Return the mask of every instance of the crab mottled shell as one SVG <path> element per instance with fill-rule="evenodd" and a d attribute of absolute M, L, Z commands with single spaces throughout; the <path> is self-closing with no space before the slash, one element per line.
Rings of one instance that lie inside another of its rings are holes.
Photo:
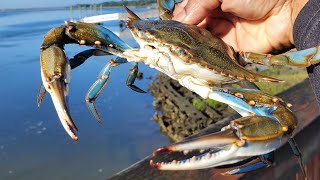
<path fill-rule="evenodd" d="M 61 26 L 54 28 L 47 32 L 47 33 L 44 37 L 43 43 L 42 44 L 40 48 L 43 49 L 45 49 L 55 44 L 63 48 L 65 44 L 73 43 L 77 43 L 76 41 L 72 39 L 68 36 L 65 33 L 65 26 Z"/>
<path fill-rule="evenodd" d="M 297 120 L 293 113 L 288 109 L 287 103 L 280 98 L 275 97 L 263 92 L 254 90 L 236 89 L 229 89 L 228 93 L 229 93 L 242 99 L 247 103 L 250 105 L 254 106 L 275 107 L 276 107 L 272 114 L 280 123 L 282 127 L 286 127 L 288 132 L 286 133 L 291 133 L 297 126 Z"/>
<path fill-rule="evenodd" d="M 147 45 L 158 50 L 170 58 L 176 58 L 185 63 L 190 63 L 199 65 L 203 68 L 214 72 L 224 77 L 225 81 L 227 82 L 233 79 L 253 81 L 264 81 L 279 82 L 279 80 L 253 73 L 240 66 L 235 59 L 233 50 L 220 39 L 214 36 L 209 31 L 196 27 L 198 26 L 184 24 L 173 20 L 162 20 L 158 21 L 152 20 L 142 20 L 135 18 L 128 18 L 127 26 L 131 31 L 135 38 L 139 43 L 142 49 L 146 45 Z M 215 84 L 222 83 L 219 82 Z"/>
<path fill-rule="evenodd" d="M 43 50 L 40 57 L 40 63 L 43 75 L 48 79 L 45 79 L 49 82 L 50 82 L 52 77 L 57 76 L 63 76 L 65 71 L 66 70 L 68 65 L 67 62 L 67 58 L 63 50 L 60 48 L 54 45 L 50 47 L 52 48 Z"/>
<path fill-rule="evenodd" d="M 258 141 L 266 140 L 270 139 L 277 138 L 283 135 L 284 132 L 280 123 L 268 117 L 264 116 L 248 116 L 232 121 L 231 125 L 232 124 L 238 127 L 240 132 L 241 132 L 241 138 L 245 140 Z"/>

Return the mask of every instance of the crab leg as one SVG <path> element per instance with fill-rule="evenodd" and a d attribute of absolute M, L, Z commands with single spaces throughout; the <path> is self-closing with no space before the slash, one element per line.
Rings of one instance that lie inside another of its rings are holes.
<path fill-rule="evenodd" d="M 103 89 L 104 87 L 107 83 L 108 82 L 111 71 L 112 68 L 121 64 L 127 62 L 127 60 L 122 58 L 117 58 L 114 60 L 115 59 L 111 59 L 109 63 L 102 69 L 98 76 L 98 80 L 96 80 L 94 84 L 91 86 L 86 95 L 86 103 L 88 108 L 91 113 L 98 121 L 100 123 L 102 122 L 100 117 L 94 104 L 94 102 Z"/>
<path fill-rule="evenodd" d="M 265 54 L 261 54 L 248 52 L 240 52 L 241 57 L 246 61 L 249 62 L 261 64 L 270 66 L 271 65 L 287 65 L 301 67 L 307 67 L 313 64 L 316 64 L 320 62 L 320 46 L 316 46 L 318 47 L 315 47 L 299 51 L 293 51 L 278 55 Z"/>
<path fill-rule="evenodd" d="M 109 53 L 107 53 L 107 52 L 96 49 L 89 49 L 84 51 L 83 51 L 75 55 L 73 58 L 69 59 L 70 64 L 71 68 L 72 69 L 73 69 L 79 66 L 85 62 L 86 60 L 92 56 L 100 56 L 113 55 Z"/>
<path fill-rule="evenodd" d="M 116 60 L 111 60 L 101 71 L 98 77 L 98 79 L 92 86 L 89 90 L 86 96 L 86 100 L 87 106 L 92 115 L 101 123 L 101 119 L 98 113 L 94 104 L 95 99 L 96 99 L 103 89 L 107 82 L 108 81 L 111 70 L 111 68 L 127 62 L 127 60 L 123 58 L 116 58 Z M 84 63 L 89 57 L 94 56 L 100 56 L 111 55 L 110 53 L 97 49 L 90 49 L 79 53 L 73 57 L 70 61 L 71 69 L 75 68 Z M 136 78 L 138 71 L 138 63 L 134 63 L 134 67 L 130 70 L 126 83 L 129 88 L 137 92 L 144 93 L 146 92 L 142 90 L 138 87 L 133 84 Z"/>
<path fill-rule="evenodd" d="M 91 86 L 86 95 L 86 103 L 89 110 L 93 116 L 97 119 L 100 124 L 101 122 L 101 118 L 98 113 L 95 105 L 94 102 L 99 95 L 100 94 L 107 83 L 109 79 L 112 68 L 124 63 L 127 63 L 127 60 L 123 58 L 117 57 L 115 60 L 111 59 L 109 63 L 102 69 L 98 76 L 98 78 L 92 86 Z M 144 93 L 146 92 L 133 84 L 136 78 L 138 71 L 138 66 L 135 62 L 133 68 L 131 68 L 126 81 L 127 86 L 131 89 L 137 92 Z"/>
<path fill-rule="evenodd" d="M 272 152 L 265 155 L 260 156 L 260 161 L 252 164 L 235 169 L 222 173 L 222 175 L 233 175 L 238 174 L 245 173 L 259 169 L 268 167 L 273 164 L 274 156 L 273 157 L 273 152 Z"/>
<path fill-rule="evenodd" d="M 232 108 L 238 112 L 242 117 L 253 115 L 253 114 L 261 116 L 270 116 L 271 113 L 275 110 L 276 106 L 271 106 L 273 105 L 267 106 L 254 106 L 256 102 L 256 101 L 252 100 L 244 101 L 243 99 L 244 93 L 249 94 L 257 93 L 257 94 L 261 93 L 261 91 L 252 89 L 239 89 L 233 88 L 235 89 L 229 88 L 231 89 L 226 89 L 216 90 L 212 91 L 209 95 L 209 98 L 227 104 Z M 231 91 L 229 90 L 235 90 L 235 93 L 230 93 Z M 272 102 L 272 99 L 269 100 Z"/>
<path fill-rule="evenodd" d="M 63 49 L 55 45 L 53 45 L 48 48 L 42 51 L 40 59 L 42 80 L 43 84 L 45 88 L 50 94 L 56 110 L 60 120 L 64 128 L 73 140 L 77 140 L 78 139 L 74 132 L 78 130 L 74 123 L 70 115 L 66 100 L 68 93 L 68 84 L 70 80 L 70 66 L 65 54 L 64 53 Z"/>
<path fill-rule="evenodd" d="M 293 152 L 298 159 L 299 159 L 299 163 L 300 167 L 302 170 L 305 177 L 306 177 L 306 173 L 305 166 L 302 159 L 302 154 L 295 140 L 293 139 L 295 138 L 289 138 L 288 141 L 293 151 Z"/>
<path fill-rule="evenodd" d="M 126 85 L 131 89 L 137 92 L 142 93 L 147 93 L 135 85 L 134 84 L 136 78 L 139 71 L 138 70 L 138 63 L 134 62 L 133 65 L 133 66 L 130 70 L 126 81 Z"/>

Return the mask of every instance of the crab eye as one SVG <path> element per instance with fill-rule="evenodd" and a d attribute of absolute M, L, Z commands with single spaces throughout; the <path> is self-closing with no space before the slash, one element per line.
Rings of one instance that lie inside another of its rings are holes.
<path fill-rule="evenodd" d="M 190 59 L 191 57 L 191 56 L 185 49 L 179 48 L 171 48 L 171 51 L 175 53 L 180 57 L 186 59 Z"/>
<path fill-rule="evenodd" d="M 72 25 L 67 25 L 67 28 L 69 32 L 75 32 L 76 30 L 76 26 Z"/>

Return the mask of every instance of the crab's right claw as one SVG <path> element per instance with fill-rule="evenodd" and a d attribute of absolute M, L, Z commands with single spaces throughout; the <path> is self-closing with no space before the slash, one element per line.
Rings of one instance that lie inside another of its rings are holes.
<path fill-rule="evenodd" d="M 74 132 L 78 130 L 73 121 L 70 115 L 66 100 L 68 92 L 68 84 L 70 76 L 70 66 L 67 60 L 66 56 L 61 48 L 54 45 L 42 51 L 40 59 L 42 81 L 46 91 L 50 93 L 51 97 L 60 120 L 64 128 L 73 140 L 77 140 L 78 138 Z"/>
<path fill-rule="evenodd" d="M 164 147 L 157 150 L 152 155 L 156 155 L 164 152 L 168 153 L 174 151 L 182 151 L 186 152 L 195 150 L 199 150 L 202 154 L 178 161 L 174 160 L 171 162 L 157 162 L 151 161 L 149 165 L 160 170 L 186 170 L 201 169 L 236 163 L 251 158 L 251 157 L 264 155 L 269 153 L 280 147 L 282 136 L 284 132 L 280 124 L 271 118 L 264 116 L 248 116 L 232 121 L 230 126 L 225 127 L 223 131 L 218 132 L 180 143 Z M 262 166 L 256 165 L 249 167 L 250 171 L 255 168 L 259 168 Z M 245 170 L 241 169 L 236 172 L 230 172 L 230 174 L 234 174 L 238 172 L 244 172 Z M 205 153 L 201 152 L 206 149 Z"/>
<path fill-rule="evenodd" d="M 172 18 L 172 14 L 175 7 L 175 4 L 182 2 L 182 0 L 157 0 L 158 8 L 159 8 L 160 18 L 163 20 L 170 20 Z"/>

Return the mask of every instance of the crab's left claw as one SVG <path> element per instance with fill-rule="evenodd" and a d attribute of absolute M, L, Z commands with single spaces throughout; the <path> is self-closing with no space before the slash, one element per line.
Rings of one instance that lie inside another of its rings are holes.
<path fill-rule="evenodd" d="M 280 124 L 272 119 L 264 116 L 254 116 L 250 117 L 245 117 L 232 121 L 230 125 L 220 132 L 211 134 L 194 139 L 185 142 L 179 143 L 161 148 L 152 153 L 156 155 L 162 152 L 182 151 L 203 150 L 207 150 L 207 152 L 181 161 L 174 160 L 166 163 L 162 162 L 158 162 L 156 163 L 152 161 L 150 163 L 152 167 L 162 170 L 187 170 L 200 169 L 220 166 L 223 165 L 236 163 L 247 159 L 254 156 L 260 156 L 272 152 L 280 146 L 280 141 L 284 132 Z"/>
<path fill-rule="evenodd" d="M 74 132 L 78 130 L 73 121 L 70 115 L 69 110 L 67 104 L 68 84 L 70 77 L 70 66 L 66 57 L 63 50 L 57 46 L 53 45 L 48 48 L 42 51 L 40 59 L 42 81 L 46 91 L 50 93 L 51 97 L 60 120 L 64 128 L 73 140 L 77 140 L 78 138 Z"/>
<path fill-rule="evenodd" d="M 157 0 L 158 8 L 159 8 L 160 18 L 164 20 L 170 20 L 172 18 L 172 14 L 175 7 L 175 4 L 182 2 L 182 0 Z"/>

